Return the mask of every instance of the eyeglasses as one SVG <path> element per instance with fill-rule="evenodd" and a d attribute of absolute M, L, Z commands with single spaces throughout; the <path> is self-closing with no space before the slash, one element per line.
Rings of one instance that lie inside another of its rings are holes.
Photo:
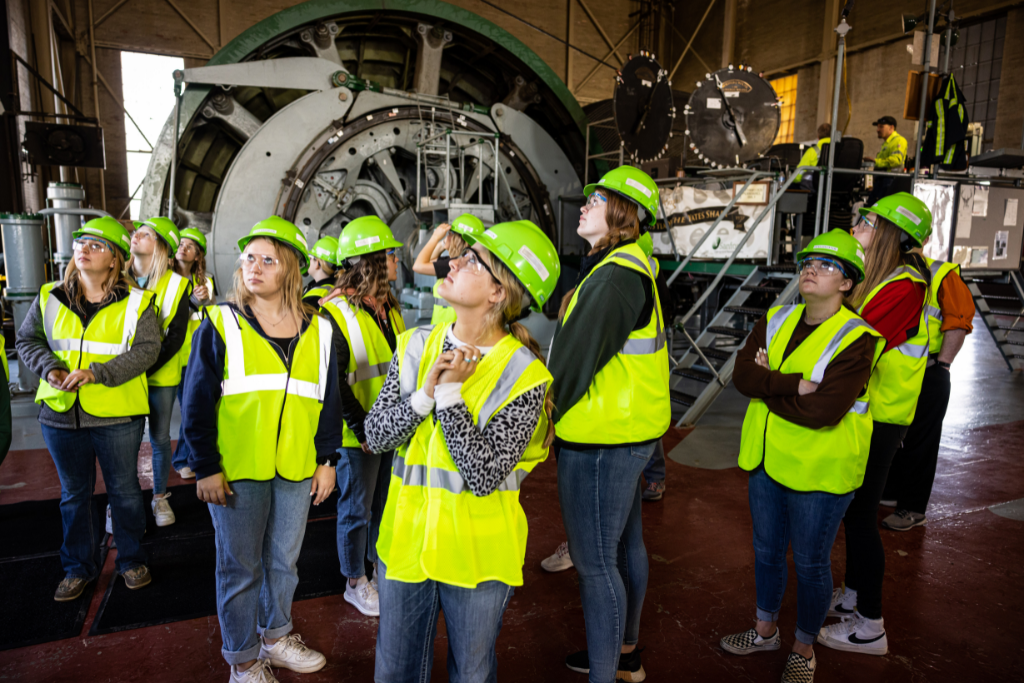
<path fill-rule="evenodd" d="M 806 270 L 810 270 L 813 274 L 831 274 L 838 272 L 845 277 L 846 273 L 840 264 L 832 260 L 819 258 L 808 258 L 799 262 L 799 269 L 801 273 Z"/>
<path fill-rule="evenodd" d="M 468 270 L 478 274 L 486 271 L 491 277 L 497 281 L 491 268 L 486 265 L 474 250 L 468 248 L 463 254 L 458 257 L 451 260 L 449 265 L 457 263 L 459 268 Z"/>
<path fill-rule="evenodd" d="M 862 216 L 860 222 L 868 226 L 872 229 L 876 229 L 876 223 L 872 221 L 866 216 Z"/>
<path fill-rule="evenodd" d="M 83 252 L 88 251 L 94 253 L 102 253 L 108 251 L 108 245 L 104 242 L 89 238 L 79 238 L 73 240 L 73 246 L 74 250 Z"/>
<path fill-rule="evenodd" d="M 607 202 L 607 198 L 600 194 L 595 192 L 589 196 L 588 200 L 585 205 L 588 210 L 596 208 L 599 204 L 598 201 Z"/>
<path fill-rule="evenodd" d="M 262 271 L 270 272 L 274 270 L 281 264 L 279 259 L 268 255 L 254 254 L 242 254 L 237 261 L 239 267 L 249 273 L 258 267 Z"/>
<path fill-rule="evenodd" d="M 391 257 L 396 257 L 397 251 L 397 250 L 393 248 L 385 251 L 386 256 Z"/>

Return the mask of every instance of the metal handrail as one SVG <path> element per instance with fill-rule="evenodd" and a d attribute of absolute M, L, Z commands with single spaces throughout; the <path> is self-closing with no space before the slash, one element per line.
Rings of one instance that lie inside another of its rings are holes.
<path fill-rule="evenodd" d="M 786 190 L 793 182 L 796 176 L 810 170 L 821 170 L 816 166 L 799 166 L 793 171 L 782 185 L 774 192 L 772 197 L 758 216 L 722 267 L 715 279 L 706 287 L 704 292 L 692 306 L 690 310 L 675 324 L 684 325 L 700 307 L 725 276 L 729 268 L 736 259 L 740 251 L 755 231 L 757 227 L 771 209 L 775 206 Z M 676 272 L 676 275 L 682 270 L 681 266 Z"/>

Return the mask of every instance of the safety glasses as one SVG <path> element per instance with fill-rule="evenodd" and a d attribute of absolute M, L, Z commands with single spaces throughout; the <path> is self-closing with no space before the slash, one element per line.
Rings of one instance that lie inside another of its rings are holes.
<path fill-rule="evenodd" d="M 281 262 L 278 258 L 268 255 L 243 253 L 237 261 L 238 266 L 245 272 L 251 272 L 258 269 L 262 272 L 271 272 L 277 269 Z"/>
<path fill-rule="evenodd" d="M 497 282 L 493 272 L 483 261 L 473 249 L 467 249 L 462 255 L 457 258 L 451 260 L 450 264 L 458 264 L 459 269 L 464 269 L 479 274 L 485 271 Z"/>
<path fill-rule="evenodd" d="M 596 208 L 600 205 L 601 202 L 607 202 L 607 198 L 598 192 L 594 192 L 589 196 L 588 200 L 585 205 L 588 210 Z"/>
<path fill-rule="evenodd" d="M 107 243 L 91 238 L 78 238 L 73 240 L 73 247 L 75 251 L 80 252 L 103 253 L 109 250 Z"/>
<path fill-rule="evenodd" d="M 825 258 L 809 258 L 799 261 L 799 269 L 801 273 L 807 270 L 815 274 L 832 274 L 838 272 L 845 277 L 847 276 L 843 268 L 838 262 Z"/>

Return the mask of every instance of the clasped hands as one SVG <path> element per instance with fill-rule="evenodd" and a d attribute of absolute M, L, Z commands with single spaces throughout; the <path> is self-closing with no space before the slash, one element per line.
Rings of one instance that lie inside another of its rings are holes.
<path fill-rule="evenodd" d="M 61 369 L 56 369 L 50 371 L 47 375 L 47 381 L 50 386 L 58 390 L 68 392 L 73 392 L 85 384 L 96 382 L 96 378 L 93 372 L 87 369 L 78 369 L 71 372 Z"/>

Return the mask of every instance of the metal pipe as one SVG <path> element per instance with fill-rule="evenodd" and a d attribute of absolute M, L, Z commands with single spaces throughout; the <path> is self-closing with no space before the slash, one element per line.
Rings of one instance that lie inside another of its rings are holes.
<path fill-rule="evenodd" d="M 924 54 L 922 58 L 922 82 L 921 87 L 917 138 L 915 152 L 915 164 L 912 178 L 911 193 L 916 183 L 920 174 L 921 150 L 926 127 L 927 98 L 929 81 L 930 52 L 932 36 L 934 29 L 937 0 L 930 0 L 929 11 L 929 20 L 924 45 Z"/>
<path fill-rule="evenodd" d="M 831 114 L 831 125 L 829 151 L 824 187 L 824 209 L 816 215 L 815 236 L 827 231 L 831 200 L 832 177 L 834 168 L 835 152 L 839 141 L 836 137 L 839 99 L 842 82 L 842 72 L 845 55 L 845 37 L 851 28 L 847 23 L 844 15 L 835 31 L 839 35 L 837 49 L 833 99 Z"/>
<path fill-rule="evenodd" d="M 94 23 L 93 0 L 88 0 L 88 11 L 89 31 L 92 68 L 92 85 L 94 104 L 95 117 L 97 120 L 97 125 L 101 125 L 98 92 L 98 64 L 96 54 L 96 44 L 94 30 Z M 101 207 L 106 210 L 105 172 L 103 168 L 99 168 Z"/>

